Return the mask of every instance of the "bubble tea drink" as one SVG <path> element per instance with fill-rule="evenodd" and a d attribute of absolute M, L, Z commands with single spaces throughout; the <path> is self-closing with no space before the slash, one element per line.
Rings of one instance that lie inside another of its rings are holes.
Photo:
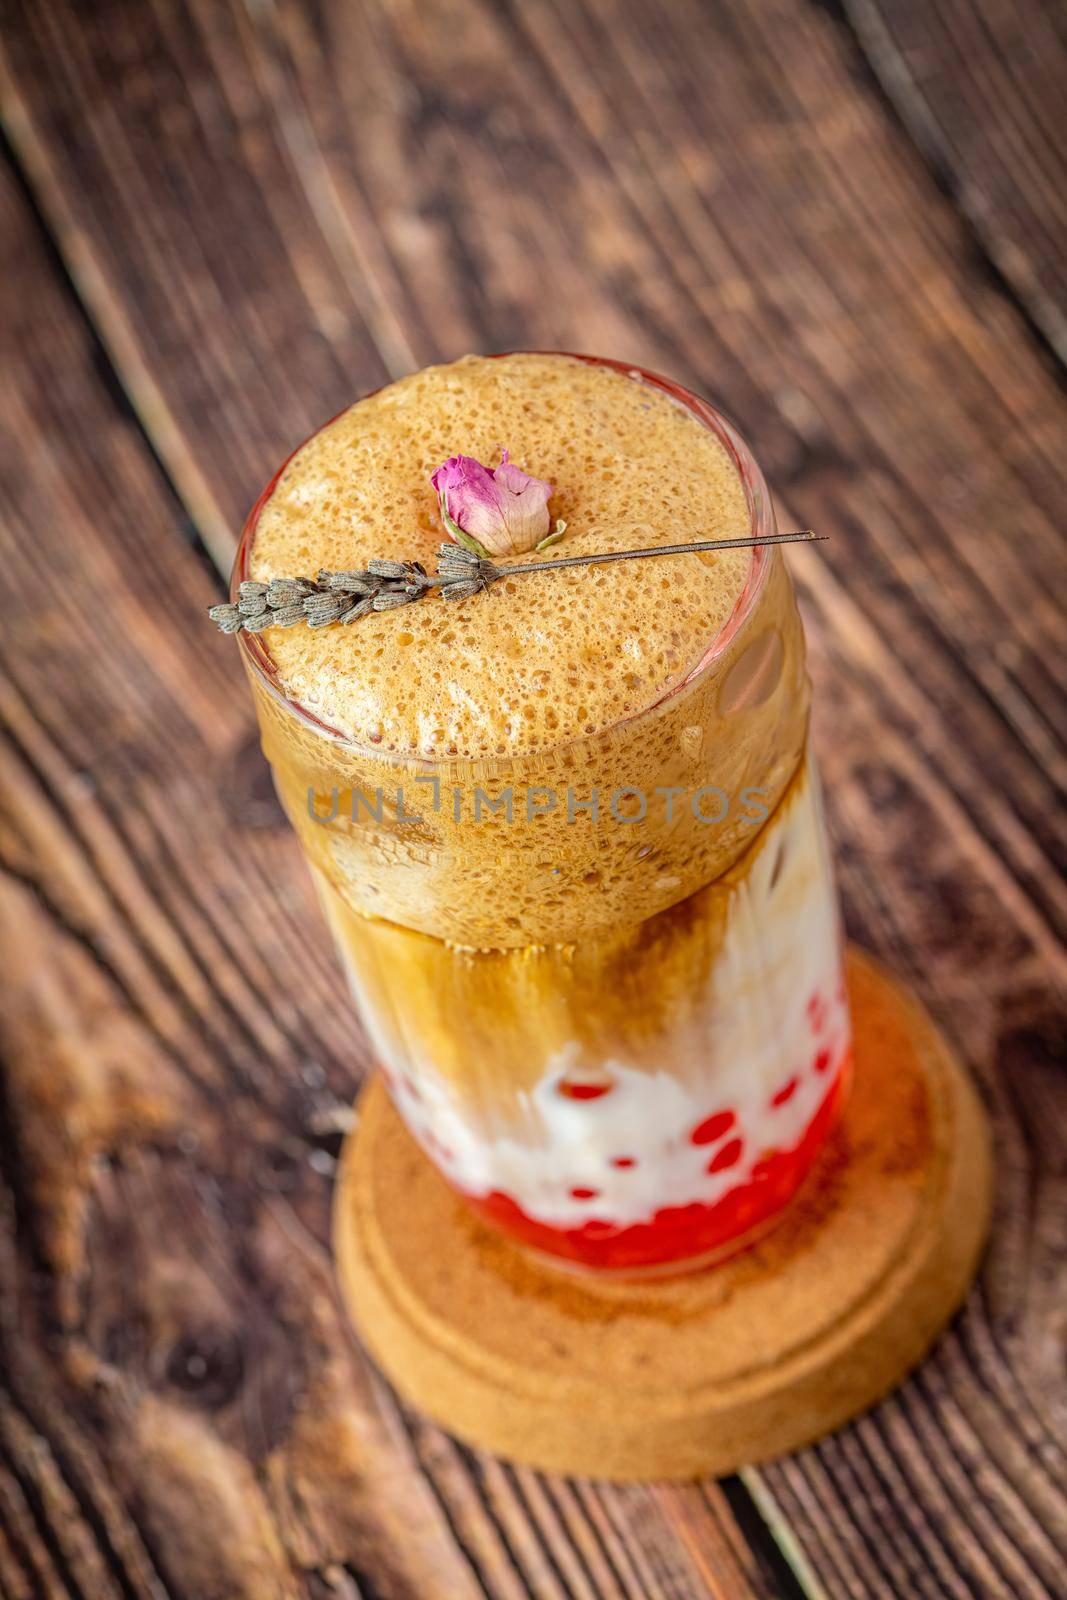
<path fill-rule="evenodd" d="M 276 787 L 305 850 L 364 1025 L 401 1117 L 444 1177 L 492 1222 L 538 1250 L 592 1269 L 632 1272 L 688 1266 L 738 1247 L 790 1200 L 830 1126 L 847 1074 L 850 1039 L 837 911 L 807 733 L 808 692 L 801 627 L 781 551 L 765 548 L 660 557 L 505 577 L 455 603 L 434 595 L 342 625 L 271 627 L 241 638 Z M 264 495 L 245 529 L 234 580 L 365 568 L 372 557 L 422 562 L 431 573 L 446 530 L 430 475 L 457 452 L 490 464 L 506 449 L 512 464 L 552 485 L 550 513 L 566 530 L 550 551 L 505 554 L 515 567 L 553 557 L 773 532 L 767 487 L 745 446 L 718 413 L 674 385 L 628 368 L 568 356 L 525 354 L 432 367 L 356 403 L 299 449 Z"/>

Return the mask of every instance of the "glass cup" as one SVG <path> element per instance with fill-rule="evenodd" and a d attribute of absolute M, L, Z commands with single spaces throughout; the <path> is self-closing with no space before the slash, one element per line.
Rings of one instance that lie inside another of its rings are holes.
<path fill-rule="evenodd" d="M 608 728 L 529 755 L 481 760 L 404 758 L 349 741 L 282 693 L 261 636 L 239 634 L 277 792 L 303 846 L 363 1023 L 398 1111 L 437 1169 L 490 1223 L 548 1256 L 592 1270 L 633 1274 L 690 1268 L 740 1248 L 781 1211 L 801 1183 L 829 1129 L 847 1083 L 850 1035 L 839 920 L 816 777 L 807 742 L 809 696 L 801 624 L 780 550 L 753 548 L 748 579 L 731 616 L 688 675 L 654 705 Z M 715 433 L 738 466 L 755 535 L 775 532 L 773 509 L 759 468 L 733 427 L 707 403 L 653 374 L 607 361 L 631 379 L 663 390 Z M 236 557 L 233 586 L 245 576 L 259 516 L 284 466 L 251 512 Z"/>

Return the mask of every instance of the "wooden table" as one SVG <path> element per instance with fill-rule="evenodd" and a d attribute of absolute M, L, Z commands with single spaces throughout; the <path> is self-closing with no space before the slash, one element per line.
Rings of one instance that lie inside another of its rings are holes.
<path fill-rule="evenodd" d="M 10 2 L 2 45 L 7 161 L 0 183 L 4 290 L 3 709 L 0 912 L 5 940 L 0 1579 L 4 1600 L 289 1597 L 599 1600 L 771 1596 L 1029 1597 L 1062 1593 L 1065 1555 L 1063 926 L 1064 598 L 1067 240 L 1064 12 L 1050 1 L 794 0 L 352 0 Z M 520 1471 L 462 1448 L 398 1404 L 346 1331 L 331 1278 L 326 1219 L 338 1142 L 366 1059 L 292 840 L 273 802 L 234 645 L 204 624 L 244 512 L 279 458 L 317 422 L 390 376 L 470 349 L 566 347 L 616 354 L 668 372 L 718 400 L 755 444 L 789 524 L 815 524 L 833 543 L 794 559 L 812 646 L 817 728 L 850 931 L 913 984 L 975 1072 L 997 1125 L 996 1230 L 979 1288 L 924 1368 L 878 1411 L 814 1449 L 724 1483 L 608 1488 Z"/>

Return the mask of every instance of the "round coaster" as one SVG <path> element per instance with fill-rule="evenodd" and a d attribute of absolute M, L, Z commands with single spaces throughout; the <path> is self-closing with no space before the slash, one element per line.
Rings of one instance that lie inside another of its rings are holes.
<path fill-rule="evenodd" d="M 361 1101 L 358 1127 L 346 1143 L 335 1200 L 334 1243 L 343 1295 L 363 1342 L 402 1396 L 463 1440 L 536 1467 L 615 1479 L 676 1478 L 726 1473 L 813 1441 L 882 1398 L 922 1356 L 966 1293 L 986 1235 L 991 1201 L 991 1156 L 987 1125 L 973 1088 L 923 1010 L 868 958 L 852 949 L 848 964 L 855 1037 L 854 1082 L 844 1112 L 801 1191 L 770 1232 L 738 1256 L 688 1276 L 624 1282 L 559 1269 L 511 1244 L 478 1220 L 437 1174 L 405 1130 L 379 1081 L 372 1082 Z"/>

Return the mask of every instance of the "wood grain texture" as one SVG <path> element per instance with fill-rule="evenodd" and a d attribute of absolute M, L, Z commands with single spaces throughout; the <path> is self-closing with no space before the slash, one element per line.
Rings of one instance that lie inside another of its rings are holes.
<path fill-rule="evenodd" d="M 185 623 L 212 600 L 212 577 L 177 531 L 182 517 L 129 415 L 93 370 L 97 354 L 50 268 L 10 187 L 1 194 L 4 274 L 23 310 L 3 357 L 9 441 L 37 440 L 32 453 L 9 447 L 3 465 L 4 576 L 17 621 L 4 640 L 0 922 L 8 972 L 0 1023 L 8 1133 L 3 1152 L 6 1223 L 0 1403 L 0 1528 L 11 1593 L 218 1600 L 342 1596 L 640 1597 L 640 1564 L 652 1561 L 678 1595 L 771 1593 L 719 1490 L 682 1489 L 632 1518 L 567 1484 L 549 1485 L 473 1457 L 397 1405 L 353 1343 L 335 1296 L 326 1232 L 330 1178 L 365 1056 L 290 834 L 250 762 L 255 728 L 235 652 L 207 631 L 198 650 Z"/>
<path fill-rule="evenodd" d="M 975 0 L 968 31 L 915 6 L 878 8 L 958 159 L 959 183 L 994 197 L 993 220 L 954 199 L 874 84 L 887 72 L 862 18 L 787 0 L 648 8 L 636 0 L 367 0 L 355 6 L 124 1 L 82 10 L 12 1 L 3 42 L 5 128 L 93 329 L 88 329 L 14 194 L 5 196 L 6 278 L 21 314 L 2 363 L 13 426 L 4 467 L 9 580 L 24 605 L 5 641 L 4 907 L 15 968 L 2 1013 L 17 1250 L 5 1263 L 21 1302 L 6 1313 L 12 1411 L 0 1414 L 0 1585 L 7 1594 L 223 1594 L 772 1595 L 788 1584 L 837 1596 L 1053 1595 L 1067 1554 L 1062 1371 L 1064 931 L 1064 398 L 1046 306 L 1063 304 L 1034 215 L 1057 130 L 1007 204 L 995 188 L 1059 104 L 1026 95 L 1001 49 L 1007 10 Z M 327 414 L 393 373 L 465 350 L 525 346 L 588 348 L 658 366 L 718 400 L 750 436 L 789 517 L 832 534 L 831 559 L 796 558 L 818 693 L 817 733 L 851 931 L 910 979 L 979 1078 L 998 1123 L 998 1223 L 980 1291 L 918 1377 L 869 1419 L 739 1486 L 621 1491 L 544 1479 L 477 1458 L 394 1406 L 339 1325 L 323 1244 L 331 1151 L 362 1057 L 295 854 L 264 785 L 234 652 L 184 621 L 213 595 L 190 531 L 224 561 L 241 516 L 280 456 Z M 753 1501 L 789 1556 L 789 1569 L 754 1527 Z M 167 1507 L 205 1528 L 198 1552 Z"/>
<path fill-rule="evenodd" d="M 976 241 L 991 265 L 1018 298 L 1060 361 L 1067 360 L 1067 163 L 1063 135 L 1064 15 L 1054 0 L 1019 6 L 1000 0 L 954 0 L 934 6 L 914 0 L 843 0 L 842 11 L 851 24 L 883 89 L 942 184 L 972 226 Z"/>

